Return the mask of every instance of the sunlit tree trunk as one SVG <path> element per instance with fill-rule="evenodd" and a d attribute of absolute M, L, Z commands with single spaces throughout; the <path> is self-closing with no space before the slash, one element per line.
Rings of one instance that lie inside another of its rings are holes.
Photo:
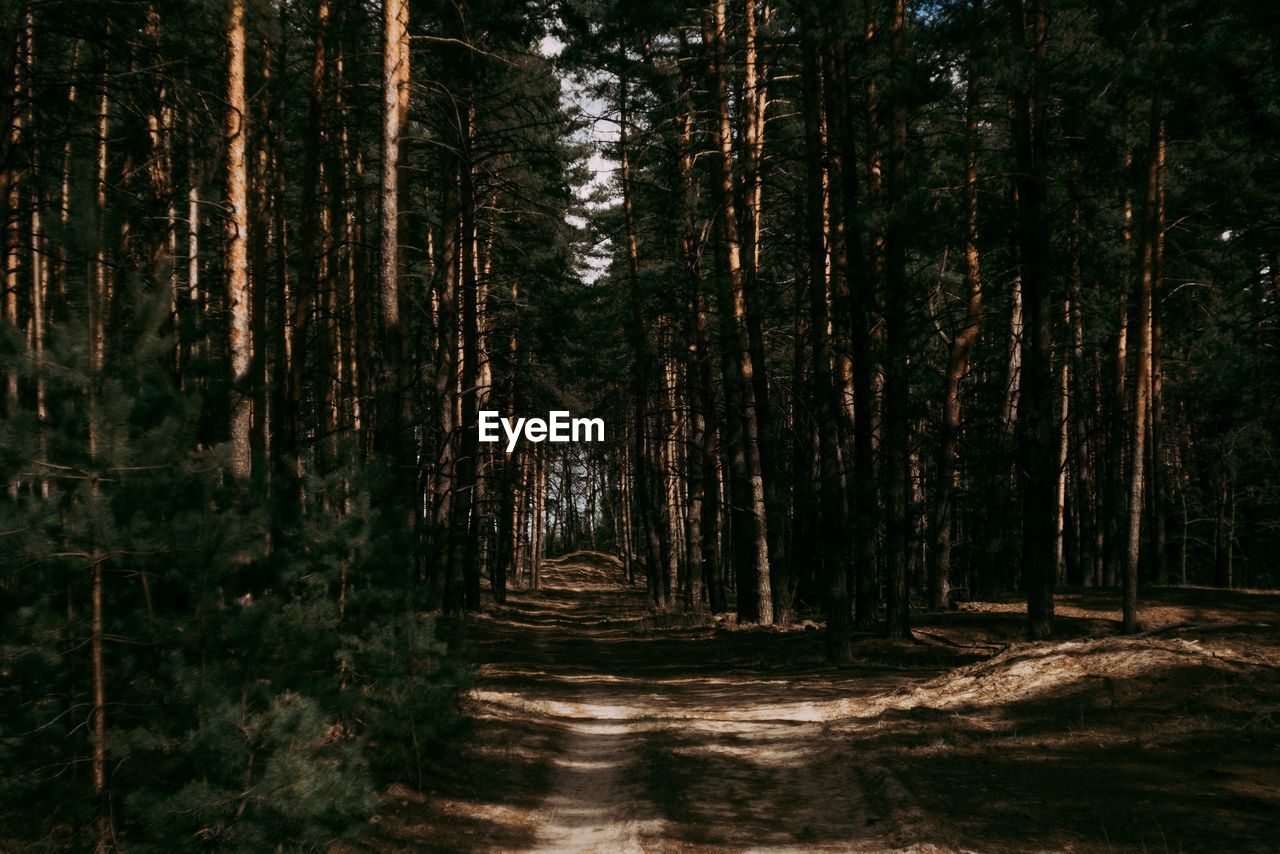
<path fill-rule="evenodd" d="M 401 261 L 400 218 L 400 147 L 409 105 L 410 42 L 408 33 L 409 7 L 407 0 L 383 0 L 382 77 L 382 129 L 379 192 L 380 211 L 379 300 L 382 351 L 378 393 L 379 401 L 377 432 L 379 449 L 392 454 L 392 465 L 401 465 L 401 375 L 402 348 L 400 266 Z"/>
<path fill-rule="evenodd" d="M 746 509 L 741 518 L 747 529 L 735 538 L 743 552 L 741 559 L 735 554 L 735 564 L 746 570 L 739 578 L 750 578 L 754 595 L 744 595 L 747 591 L 739 589 L 739 618 L 772 624 L 774 617 L 764 476 L 761 465 L 759 424 L 748 325 L 749 311 L 734 198 L 733 142 L 731 132 L 729 100 L 725 76 L 726 56 L 726 19 L 725 0 L 714 0 L 703 21 L 704 40 L 711 52 L 711 94 L 717 114 L 711 119 L 713 168 L 711 183 L 714 206 L 720 214 L 727 280 L 721 291 L 722 343 L 728 350 L 725 381 L 727 397 L 729 385 L 737 386 L 736 407 L 730 409 L 728 418 L 741 420 L 741 430 L 730 432 L 737 475 L 745 480 L 744 500 Z"/>
<path fill-rule="evenodd" d="M 186 296 L 188 315 L 181 327 L 180 337 L 187 336 L 181 357 L 187 360 L 195 359 L 199 347 L 195 330 L 198 325 L 202 302 L 201 283 L 200 248 L 201 203 L 199 181 L 199 169 L 189 140 L 188 147 L 187 184 L 186 259 L 187 263 L 186 284 Z M 181 369 L 179 373 L 180 382 L 185 385 L 187 381 Z"/>
<path fill-rule="evenodd" d="M 0 169 L 0 227 L 3 231 L 3 276 L 4 286 L 3 313 L 4 323 L 18 332 L 20 328 L 18 279 L 20 259 L 19 192 L 20 177 L 16 154 L 22 139 L 24 117 L 17 107 L 23 96 L 23 46 L 25 41 L 19 17 L 8 11 L 0 36 L 3 40 L 0 57 L 3 68 L 0 79 L 0 119 L 4 120 L 0 127 L 0 146 L 5 168 Z M 19 403 L 19 375 L 16 365 L 11 363 L 5 370 L 4 387 L 5 411 L 11 415 L 16 414 Z M 8 485 L 7 491 L 11 501 L 18 498 L 19 483 L 16 476 Z"/>
<path fill-rule="evenodd" d="M 1151 376 L 1149 431 L 1151 508 L 1152 518 L 1151 548 L 1155 582 L 1166 585 L 1169 580 L 1167 549 L 1166 500 L 1166 483 L 1167 469 L 1163 456 L 1164 430 L 1162 350 L 1163 314 L 1161 310 L 1165 248 L 1165 179 L 1166 139 L 1161 116 L 1156 155 L 1158 175 L 1157 200 L 1154 228 L 1155 238 L 1152 283 L 1152 311 L 1150 319 Z M 1280 275 L 1273 267 L 1272 276 Z"/>
<path fill-rule="evenodd" d="M 774 432 L 766 364 L 766 354 L 759 288 L 759 267 L 763 185 L 762 176 L 768 96 L 768 81 L 761 57 L 758 29 L 769 13 L 767 2 L 761 2 L 757 11 L 757 0 L 743 0 L 741 112 L 738 175 L 734 178 L 738 193 L 733 200 L 741 222 L 737 233 L 741 242 L 740 259 L 753 404 L 755 409 L 758 457 L 765 490 L 766 513 L 774 519 L 767 529 L 774 619 L 785 622 L 790 620 L 793 578 L 789 578 L 790 568 L 786 558 L 781 517 L 786 501 L 785 489 L 780 476 L 778 455 L 770 439 Z M 722 29 L 722 38 L 728 39 L 727 31 Z"/>
<path fill-rule="evenodd" d="M 1068 336 L 1070 329 L 1071 303 L 1069 298 L 1063 301 L 1059 338 L 1055 415 L 1058 433 L 1057 447 L 1055 456 L 1057 467 L 1055 554 L 1055 572 L 1058 583 L 1065 583 L 1069 550 L 1072 545 L 1069 541 L 1070 509 L 1068 502 L 1068 495 L 1070 440 L 1070 422 L 1072 414 L 1070 387 L 1071 378 L 1069 348 L 1071 341 Z"/>
<path fill-rule="evenodd" d="M 1140 569 L 1144 479 L 1152 371 L 1151 317 L 1153 308 L 1152 300 L 1156 273 L 1156 251 L 1160 189 L 1160 151 L 1163 146 L 1162 92 L 1159 78 L 1162 73 L 1164 31 L 1159 36 L 1156 82 L 1152 93 L 1149 143 L 1145 168 L 1142 240 L 1140 250 L 1140 268 L 1135 297 L 1134 340 L 1135 366 L 1130 416 L 1130 464 L 1129 469 L 1127 547 L 1123 589 L 1123 631 L 1135 634 L 1140 628 L 1137 599 Z"/>
<path fill-rule="evenodd" d="M 226 136 L 227 152 L 226 192 L 229 217 L 227 224 L 226 261 L 228 281 L 228 305 L 230 317 L 230 349 L 232 384 L 232 402 L 230 426 L 232 449 L 232 473 L 236 478 L 247 479 L 252 472 L 250 370 L 254 343 L 251 336 L 251 293 L 248 271 L 247 241 L 249 234 L 247 193 L 248 175 L 246 156 L 247 109 L 245 93 L 245 36 L 243 0 L 231 0 L 226 36 L 228 52 Z"/>
<path fill-rule="evenodd" d="M 49 253 L 50 244 L 44 232 L 43 217 L 44 200 L 40 192 L 41 183 L 40 179 L 41 153 L 34 144 L 35 100 L 28 97 L 26 124 L 31 130 L 31 144 L 28 151 L 30 183 L 32 187 L 30 206 L 30 280 L 31 315 L 29 321 L 29 341 L 34 360 L 34 375 L 38 459 L 47 463 L 48 451 L 47 421 L 49 417 L 44 359 L 50 276 Z M 29 6 L 25 18 L 26 76 L 32 76 L 36 63 L 34 12 Z M 34 489 L 40 498 L 47 499 L 50 494 L 49 478 L 37 477 Z"/>

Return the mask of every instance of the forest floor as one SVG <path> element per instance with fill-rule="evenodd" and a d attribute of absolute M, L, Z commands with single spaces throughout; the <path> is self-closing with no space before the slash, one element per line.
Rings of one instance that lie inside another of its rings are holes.
<path fill-rule="evenodd" d="M 824 663 L 822 629 L 810 623 L 780 630 L 647 611 L 643 587 L 627 586 L 616 558 L 580 553 L 546 564 L 544 590 L 512 592 L 506 605 L 467 624 L 465 649 L 477 666 L 477 685 L 467 701 L 473 731 L 434 762 L 426 792 L 394 787 L 386 793 L 377 833 L 360 846 L 365 850 L 709 851 L 713 850 L 872 851 L 1276 851 L 1280 840 L 1280 594 L 1183 588 L 1145 591 L 1144 636 L 1118 637 L 1119 602 L 1112 591 L 1080 591 L 1059 596 L 1059 640 L 1034 644 L 1021 642 L 1022 609 L 1016 602 L 968 603 L 952 613 L 916 615 L 915 640 L 894 643 L 866 635 L 856 641 L 857 664 L 838 668 Z"/>

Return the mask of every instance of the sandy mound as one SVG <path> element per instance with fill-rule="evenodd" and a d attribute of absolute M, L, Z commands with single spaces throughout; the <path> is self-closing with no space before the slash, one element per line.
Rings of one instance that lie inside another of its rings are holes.
<path fill-rule="evenodd" d="M 1096 679 L 1098 687 L 1108 688 L 1121 680 L 1153 679 L 1175 671 L 1208 669 L 1234 673 L 1257 670 L 1274 671 L 1280 664 L 1280 654 L 1272 647 L 1235 647 L 1226 641 L 1113 637 L 1102 639 L 1064 642 L 1051 645 L 1019 644 L 987 660 L 953 670 L 904 691 L 870 700 L 851 700 L 846 703 L 841 716 L 858 717 L 875 716 L 891 710 L 926 708 L 941 710 L 1003 706 L 1058 694 L 1074 689 L 1086 680 Z"/>

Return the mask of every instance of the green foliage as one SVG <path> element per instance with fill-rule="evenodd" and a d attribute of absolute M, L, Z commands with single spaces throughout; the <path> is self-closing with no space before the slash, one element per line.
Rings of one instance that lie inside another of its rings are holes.
<path fill-rule="evenodd" d="M 305 484 L 310 500 L 292 530 L 274 533 L 270 501 L 229 477 L 225 448 L 200 444 L 203 397 L 195 381 L 180 389 L 173 376 L 164 335 L 139 335 L 131 352 L 115 354 L 110 374 L 92 375 L 77 324 L 57 328 L 44 362 L 37 366 L 21 342 L 7 342 L 8 364 L 19 367 L 24 389 L 42 374 L 51 406 L 43 425 L 23 406 L 0 420 L 5 479 L 18 485 L 18 500 L 0 501 L 0 560 L 9 568 L 0 586 L 0 799 L 0 826 L 27 845 L 60 848 L 85 838 L 96 811 L 89 770 L 93 748 L 91 638 L 92 564 L 102 565 L 108 802 L 119 843 L 138 850 L 315 850 L 368 827 L 378 785 L 393 780 L 421 781 L 421 757 L 455 726 L 455 696 L 465 677 L 436 636 L 433 620 L 413 614 L 401 558 L 378 546 L 386 519 L 371 506 L 369 474 L 343 468 Z"/>
<path fill-rule="evenodd" d="M 343 680 L 349 686 L 346 705 L 351 715 L 359 720 L 360 730 L 367 734 L 370 762 L 381 777 L 403 780 L 419 787 L 423 784 L 423 760 L 458 724 L 455 707 L 458 688 L 469 685 L 470 675 L 449 658 L 446 646 L 435 638 L 434 621 L 418 614 L 405 614 L 401 620 L 388 620 L 374 625 L 361 636 L 346 636 L 337 655 Z"/>
<path fill-rule="evenodd" d="M 277 694 L 263 710 L 249 713 L 244 706 L 229 701 L 209 709 L 199 726 L 174 743 L 156 741 L 137 745 L 143 752 L 159 752 L 153 768 L 168 766 L 184 781 L 176 790 L 161 777 L 150 785 L 143 783 L 127 797 L 126 804 L 138 817 L 143 836 L 157 852 L 202 847 L 219 850 L 261 850 L 283 845 L 291 849 L 320 850 L 330 841 L 352 833 L 371 814 L 375 804 L 374 788 L 358 742 L 347 737 L 315 700 L 288 692 Z"/>

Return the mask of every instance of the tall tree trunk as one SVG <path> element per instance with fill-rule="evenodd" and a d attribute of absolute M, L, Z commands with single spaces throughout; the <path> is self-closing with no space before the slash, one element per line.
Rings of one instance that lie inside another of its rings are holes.
<path fill-rule="evenodd" d="M 662 374 L 663 386 L 663 407 L 665 411 L 660 471 L 662 471 L 665 497 L 664 519 L 668 546 L 666 558 L 666 581 L 664 587 L 664 604 L 669 608 L 675 605 L 681 573 L 681 558 L 683 551 L 680 521 L 681 517 L 679 471 L 679 449 L 682 429 L 678 396 L 678 371 L 675 360 L 671 354 L 670 331 L 666 334 L 668 355 L 663 358 Z"/>
<path fill-rule="evenodd" d="M 628 448 L 624 446 L 621 450 L 618 460 L 618 517 L 621 530 L 621 546 L 623 554 L 624 571 L 628 584 L 633 584 L 635 580 L 635 569 L 633 549 L 633 530 L 631 520 L 632 491 L 630 487 L 631 473 L 630 454 Z"/>
<path fill-rule="evenodd" d="M 1069 298 L 1063 301 L 1059 337 L 1055 416 L 1057 425 L 1056 473 L 1057 481 L 1056 495 L 1055 552 L 1055 572 L 1058 583 L 1065 583 L 1068 560 L 1073 543 L 1069 541 L 1070 509 L 1068 502 L 1068 464 L 1071 444 L 1070 423 L 1072 412 L 1070 386 L 1071 381 L 1069 347 L 1071 343 L 1070 332 L 1071 302 Z"/>
<path fill-rule="evenodd" d="M 95 178 L 96 250 L 93 276 L 88 297 L 89 339 L 88 449 L 90 461 L 98 465 L 101 442 L 98 408 L 105 365 L 105 318 L 110 287 L 110 272 L 107 265 L 105 220 L 106 214 L 110 117 L 107 81 L 109 66 L 108 54 L 104 47 L 101 62 L 101 70 L 95 120 Z M 95 525 L 92 535 L 91 562 L 91 661 L 93 701 L 92 710 L 92 781 L 97 811 L 97 837 L 94 851 L 104 854 L 112 847 L 112 830 L 109 805 L 107 800 L 106 759 L 106 706 L 104 644 L 104 564 L 107 557 L 99 551 L 100 537 Z M 100 479 L 95 478 L 92 489 L 93 499 L 101 500 Z"/>
<path fill-rule="evenodd" d="M 1152 364 L 1151 319 L 1153 307 L 1158 219 L 1157 209 L 1160 193 L 1160 151 L 1163 147 L 1162 89 L 1160 78 L 1163 72 L 1163 20 L 1157 46 L 1156 78 L 1151 101 L 1150 126 L 1144 186 L 1144 199 L 1140 270 L 1135 297 L 1134 348 L 1136 359 L 1130 417 L 1130 458 L 1128 493 L 1129 506 L 1127 548 L 1123 588 L 1123 629 L 1127 634 L 1140 631 L 1137 597 L 1140 569 L 1144 479 Z M 1162 9 L 1157 14 L 1163 19 Z"/>
<path fill-rule="evenodd" d="M 2 40 L 0 59 L 4 64 L 0 77 L 0 150 L 0 221 L 4 269 L 1 274 L 4 282 L 3 322 L 18 332 L 20 328 L 18 279 L 20 259 L 19 191 L 20 177 L 17 153 L 21 142 L 25 116 L 18 108 L 23 97 L 24 77 L 23 71 L 25 38 L 17 14 L 9 11 L 0 34 Z M 19 404 L 19 375 L 16 365 L 10 364 L 5 371 L 4 406 L 10 417 L 16 415 Z M 20 481 L 15 477 L 8 485 L 9 499 L 17 501 Z"/>
<path fill-rule="evenodd" d="M 955 493 L 959 487 L 958 442 L 962 423 L 961 386 L 967 372 L 969 356 L 980 332 L 984 307 L 979 247 L 978 212 L 978 97 L 979 85 L 972 56 L 969 56 L 966 90 L 965 173 L 965 207 L 966 231 L 965 254 L 965 281 L 968 297 L 964 326 L 952 337 L 944 381 L 941 432 L 932 524 L 935 540 L 929 567 L 928 588 L 929 606 L 934 609 L 948 608 L 949 600 Z M 979 7 L 975 4 L 974 18 Z"/>
<path fill-rule="evenodd" d="M 1016 437 L 1016 457 L 1020 488 L 1022 527 L 1021 571 L 1028 607 L 1027 635 L 1032 639 L 1048 638 L 1053 632 L 1054 609 L 1057 478 L 1052 359 L 1052 304 L 1049 275 L 1049 230 L 1046 209 L 1046 161 L 1047 153 L 1046 98 L 1047 12 L 1043 0 L 1010 0 L 1014 45 L 1023 52 L 1030 71 L 1013 93 L 1013 135 L 1018 203 L 1018 237 L 1023 308 L 1025 319 L 1022 347 L 1022 377 Z"/>
<path fill-rule="evenodd" d="M 1151 548 L 1155 582 L 1163 585 L 1169 583 L 1167 544 L 1166 505 L 1166 472 L 1162 451 L 1164 439 L 1163 378 L 1161 345 L 1163 328 L 1161 307 L 1165 246 L 1165 184 L 1164 175 L 1166 151 L 1166 142 L 1162 115 L 1156 156 L 1158 176 L 1157 201 L 1154 227 L 1155 237 L 1152 283 L 1152 310 L 1150 320 L 1151 382 L 1149 427 L 1151 464 L 1149 476 L 1151 495 L 1152 528 Z M 1272 277 L 1280 275 L 1272 266 Z"/>
<path fill-rule="evenodd" d="M 290 452 L 295 455 L 293 475 L 301 477 L 301 447 L 309 330 L 316 313 L 322 252 L 320 248 L 321 214 L 318 198 L 322 195 L 322 150 L 327 140 L 326 113 L 328 75 L 328 39 L 330 27 L 330 0 L 316 0 L 314 51 L 311 74 L 300 205 L 301 213 L 298 272 L 290 339 L 289 427 L 287 441 Z"/>
<path fill-rule="evenodd" d="M 707 509 L 714 506 L 715 497 L 708 492 L 716 462 L 716 427 L 712 401 L 706 306 L 700 263 L 701 244 L 696 220 L 698 197 L 693 171 L 694 165 L 692 105 L 688 103 L 690 82 L 687 74 L 685 78 L 684 108 L 678 118 L 680 155 L 678 161 L 682 185 L 682 227 L 681 242 L 687 285 L 687 311 L 683 331 L 687 341 L 686 376 L 688 410 L 687 501 L 686 526 L 688 587 L 687 604 L 694 608 L 701 608 L 703 589 L 707 591 L 713 614 L 723 609 L 723 604 L 709 578 L 720 569 L 709 562 L 718 562 L 716 513 Z"/>
<path fill-rule="evenodd" d="M 756 0 L 745 0 L 743 7 L 743 78 L 741 108 L 740 176 L 735 179 L 735 186 L 741 186 L 740 203 L 736 205 L 741 223 L 739 228 L 741 273 L 753 400 L 757 426 L 757 450 L 765 491 L 766 513 L 774 519 L 767 527 L 774 618 L 780 622 L 790 622 L 793 578 L 789 578 L 789 563 L 784 556 L 783 528 L 779 515 L 785 507 L 786 497 L 779 473 L 779 461 L 769 439 L 773 434 L 773 415 L 769 397 L 759 283 L 759 240 L 761 231 L 762 167 L 764 155 L 768 87 L 759 52 L 759 24 L 769 14 L 766 3 L 757 14 Z"/>
<path fill-rule="evenodd" d="M 252 300 L 250 312 L 253 344 L 252 377 L 252 425 L 251 430 L 252 470 L 265 486 L 267 470 L 268 445 L 275 437 L 268 430 L 268 392 L 271 376 L 267 350 L 268 334 L 267 302 L 270 261 L 267 242 L 272 238 L 270 220 L 271 196 L 270 190 L 271 150 L 272 73 L 272 50 L 270 40 L 264 37 L 260 40 L 262 88 L 258 109 L 252 182 L 253 210 L 251 273 Z M 174 302 L 176 314 L 177 298 Z"/>
<path fill-rule="evenodd" d="M 830 185 L 833 201 L 839 193 L 838 214 L 830 224 L 833 237 L 831 294 L 835 329 L 847 337 L 848 358 L 842 366 L 842 416 L 850 422 L 845 426 L 852 436 L 852 472 L 846 483 L 853 544 L 853 570 L 851 580 L 854 626 L 869 630 L 875 623 L 879 597 L 877 570 L 879 559 L 878 527 L 879 507 L 878 484 L 875 476 L 876 370 L 873 360 L 873 317 L 882 270 L 882 242 L 877 231 L 872 234 L 871 258 L 867 256 L 859 202 L 859 173 L 851 87 L 840 18 L 836 17 L 827 51 L 826 93 L 827 127 L 833 178 Z M 868 135 L 866 174 L 871 205 L 879 200 L 879 168 L 874 129 L 877 121 L 874 75 L 866 76 Z M 867 40 L 875 30 L 873 4 L 867 4 Z"/>
<path fill-rule="evenodd" d="M 1133 163 L 1132 151 L 1126 146 L 1124 158 L 1124 185 L 1122 205 L 1122 261 L 1113 382 L 1111 386 L 1110 411 L 1107 436 L 1110 468 L 1107 486 L 1106 529 L 1104 560 L 1104 585 L 1111 586 L 1121 583 L 1124 573 L 1127 515 L 1127 471 L 1129 460 L 1127 419 L 1128 401 L 1127 382 L 1131 333 L 1129 292 L 1132 287 L 1132 265 L 1133 207 L 1130 176 Z"/>
<path fill-rule="evenodd" d="M 719 211 L 727 276 L 721 290 L 722 344 L 728 351 L 728 358 L 724 360 L 726 397 L 735 397 L 736 407 L 728 410 L 728 420 L 739 419 L 741 427 L 730 434 L 737 476 L 744 481 L 743 499 L 747 511 L 741 515 L 746 530 L 735 536 L 735 565 L 741 568 L 740 578 L 751 581 L 753 596 L 739 588 L 739 618 L 770 624 L 774 621 L 765 487 L 760 454 L 760 435 L 748 322 L 749 309 L 734 200 L 734 174 L 729 102 L 725 76 L 726 56 L 726 21 L 725 0 L 714 0 L 703 18 L 704 43 L 710 48 L 711 94 L 716 110 L 711 122 L 713 158 L 712 192 L 714 208 Z M 729 395 L 729 385 L 736 386 L 737 394 Z"/>
<path fill-rule="evenodd" d="M 1101 533 L 1094 479 L 1094 455 L 1097 445 L 1090 429 L 1090 415 L 1094 410 L 1089 398 L 1091 384 L 1086 374 L 1086 361 L 1083 313 L 1083 279 L 1080 262 L 1080 241 L 1081 235 L 1080 210 L 1078 202 L 1073 208 L 1069 248 L 1071 259 L 1071 291 L 1069 320 L 1072 340 L 1071 366 L 1073 402 L 1071 422 L 1073 440 L 1074 482 L 1074 504 L 1079 534 L 1079 553 L 1076 577 L 1069 579 L 1074 584 L 1092 585 L 1101 581 Z"/>
<path fill-rule="evenodd" d="M 534 452 L 533 481 L 533 523 L 531 537 L 530 587 L 537 590 L 541 585 L 542 560 L 545 549 L 544 543 L 545 525 L 545 503 L 547 479 L 545 450 L 543 445 L 538 444 Z"/>
<path fill-rule="evenodd" d="M 454 542 L 464 544 L 461 554 L 467 610 L 478 610 L 480 606 L 480 520 L 484 512 L 477 426 L 482 365 L 480 302 L 481 294 L 476 255 L 477 242 L 476 197 L 472 154 L 474 139 L 474 105 L 468 102 L 462 136 L 465 156 L 460 169 L 462 266 L 460 327 L 461 369 L 460 419 L 459 424 L 460 450 L 455 469 Z"/>
<path fill-rule="evenodd" d="M 907 126 L 906 106 L 901 85 L 893 89 L 889 139 L 888 208 L 891 213 L 885 239 L 885 286 L 884 307 L 887 348 L 884 384 L 884 435 L 882 469 L 885 502 L 886 632 L 889 637 L 906 637 L 910 633 L 908 571 L 911 520 L 909 509 L 909 332 L 907 322 L 905 221 L 900 204 L 905 199 Z M 906 0 L 895 0 L 890 27 L 891 45 L 890 52 L 891 64 L 900 79 L 904 75 L 906 10 Z"/>
<path fill-rule="evenodd" d="M 245 93 L 245 33 L 243 0 L 231 0 L 226 36 L 228 51 L 228 75 L 226 127 L 227 159 L 226 193 L 230 216 L 227 223 L 227 244 L 226 257 L 230 322 L 230 351 L 232 380 L 230 433 L 232 445 L 232 473 L 236 478 L 247 479 L 252 471 L 251 435 L 251 366 L 254 344 L 251 335 L 251 293 L 248 272 L 247 242 L 249 234 L 247 195 L 248 171 L 246 156 L 247 109 Z"/>
<path fill-rule="evenodd" d="M 803 80 L 805 128 L 807 265 L 808 329 L 812 358 L 812 383 L 818 434 L 819 482 L 819 557 L 824 570 L 824 598 L 827 620 L 827 659 L 838 662 L 850 660 L 849 546 L 847 516 L 838 436 L 839 394 L 833 375 L 827 288 L 828 249 L 823 220 L 825 181 L 823 166 L 825 143 L 822 132 L 823 107 L 820 48 L 816 16 L 808 13 L 802 21 Z"/>
<path fill-rule="evenodd" d="M 380 239 L 379 302 L 382 344 L 377 432 L 379 449 L 392 455 L 394 465 L 398 467 L 403 463 L 400 409 L 402 404 L 400 367 L 402 362 L 403 334 L 401 326 L 400 262 L 401 258 L 400 221 L 400 147 L 409 105 L 410 48 L 408 31 L 409 7 L 407 0 L 383 0 L 382 151 L 380 170 Z"/>
<path fill-rule="evenodd" d="M 288 68 L 287 7 L 281 4 L 280 48 L 275 53 L 277 65 L 275 76 L 276 90 L 270 94 L 270 107 L 264 132 L 271 177 L 272 211 L 271 239 L 274 267 L 273 322 L 271 331 L 270 408 L 268 424 L 272 462 L 272 494 L 278 508 L 289 500 L 289 454 L 293 449 L 289 444 L 290 322 L 289 237 L 285 205 L 287 177 L 281 163 L 281 125 L 285 112 L 285 88 L 283 83 Z M 188 278 L 198 277 L 198 226 L 194 223 L 198 216 L 197 190 L 193 181 L 189 187 L 189 215 L 193 221 L 189 235 Z M 272 540 L 276 545 L 282 536 L 281 513 L 273 517 Z"/>
<path fill-rule="evenodd" d="M 50 244 L 46 239 L 42 222 L 43 199 L 40 192 L 40 151 L 34 144 L 35 100 L 29 96 L 27 108 L 27 125 L 32 129 L 31 140 L 33 144 L 28 147 L 29 169 L 32 190 L 30 217 L 31 315 L 29 321 L 29 339 L 34 361 L 34 373 L 38 459 L 47 463 L 48 441 L 46 427 L 49 415 L 48 409 L 44 359 L 50 267 L 48 260 Z M 29 6 L 26 12 L 25 32 L 27 76 L 32 75 L 36 62 L 34 12 Z M 50 496 L 49 478 L 37 477 L 37 494 L 42 500 Z"/>
<path fill-rule="evenodd" d="M 632 478 L 636 508 L 639 512 L 640 534 L 644 541 L 646 580 L 651 600 L 656 604 L 659 600 L 662 554 L 658 517 L 655 512 L 649 469 L 648 440 L 648 398 L 653 359 L 645 319 L 639 272 L 639 252 L 634 217 L 634 205 L 631 181 L 629 87 L 627 76 L 623 73 L 619 78 L 619 141 L 620 177 L 622 190 L 628 277 L 629 332 L 634 363 L 632 378 L 633 393 Z M 624 67 L 628 61 L 624 48 L 620 60 Z"/>

